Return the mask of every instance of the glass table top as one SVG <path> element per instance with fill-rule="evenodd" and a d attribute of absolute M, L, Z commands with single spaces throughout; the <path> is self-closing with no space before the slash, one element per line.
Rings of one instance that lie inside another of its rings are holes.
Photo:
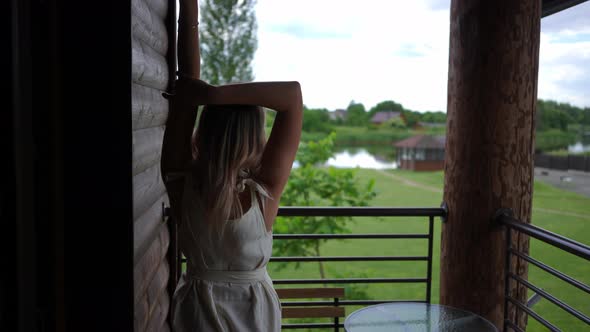
<path fill-rule="evenodd" d="M 373 332 L 384 331 L 417 331 L 458 332 L 463 331 L 494 332 L 499 331 L 489 321 L 473 313 L 452 307 L 434 304 L 405 302 L 406 303 L 397 302 L 399 303 L 389 303 L 374 305 L 357 310 L 347 317 L 344 324 L 346 332 L 362 332 L 369 331 Z"/>

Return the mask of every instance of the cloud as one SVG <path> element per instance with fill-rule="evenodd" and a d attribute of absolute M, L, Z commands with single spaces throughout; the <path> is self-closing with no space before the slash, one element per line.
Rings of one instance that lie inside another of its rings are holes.
<path fill-rule="evenodd" d="M 590 7 L 590 3 L 584 3 L 545 18 L 541 20 L 541 37 L 538 97 L 544 99 L 551 99 L 563 102 L 567 102 L 581 107 L 590 106 Z"/>
<path fill-rule="evenodd" d="M 435 10 L 444 10 L 448 11 L 450 7 L 450 0 L 427 0 L 427 2 L 429 6 L 430 9 Z"/>
<path fill-rule="evenodd" d="M 336 31 L 338 30 L 332 31 L 324 29 L 319 29 L 312 27 L 308 27 L 300 23 L 290 23 L 286 24 L 282 24 L 274 25 L 270 26 L 270 30 L 274 32 L 287 34 L 295 37 L 301 39 L 347 39 L 351 38 L 351 33 Z"/>
<path fill-rule="evenodd" d="M 543 32 L 549 34 L 566 34 L 571 32 L 578 33 L 590 33 L 590 2 L 586 2 L 555 14 L 546 17 L 542 19 Z"/>
<path fill-rule="evenodd" d="M 371 0 L 355 1 L 333 0 L 258 0 L 257 9 L 259 46 L 254 62 L 256 80 L 298 80 L 302 84 L 305 104 L 310 107 L 334 109 L 346 107 L 351 100 L 362 102 L 368 108 L 384 100 L 394 100 L 413 110 L 446 110 L 447 95 L 449 23 L 449 0 L 398 1 L 388 0 Z M 569 102 L 579 106 L 590 106 L 590 93 L 586 93 L 590 84 L 589 60 L 590 44 L 590 2 L 542 19 L 542 35 L 540 51 L 539 98 Z"/>

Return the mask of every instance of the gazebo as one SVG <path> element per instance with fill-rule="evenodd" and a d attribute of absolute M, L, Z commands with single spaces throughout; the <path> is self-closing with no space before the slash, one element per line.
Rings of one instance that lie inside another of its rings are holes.
<path fill-rule="evenodd" d="M 397 142 L 393 144 L 396 149 L 396 155 L 398 166 L 398 168 L 403 169 L 417 171 L 434 171 L 443 170 L 444 166 L 445 136 L 417 135 Z"/>

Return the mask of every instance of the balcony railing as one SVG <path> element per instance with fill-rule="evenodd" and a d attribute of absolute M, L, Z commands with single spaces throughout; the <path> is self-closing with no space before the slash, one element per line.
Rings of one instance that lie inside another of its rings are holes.
<path fill-rule="evenodd" d="M 512 247 L 511 240 L 513 232 L 518 232 L 524 234 L 581 258 L 590 264 L 590 247 L 562 236 L 532 225 L 524 223 L 512 217 L 512 213 L 508 210 L 500 210 L 496 215 L 496 221 L 506 227 L 506 256 L 505 261 L 506 267 L 505 284 L 505 315 L 504 330 L 508 332 L 508 328 L 518 332 L 523 331 L 508 316 L 509 303 L 525 312 L 551 331 L 562 331 L 540 315 L 531 308 L 540 298 L 544 298 L 586 324 L 590 327 L 590 317 L 572 307 L 548 292 L 519 276 L 511 270 L 511 258 L 517 257 L 556 277 L 590 295 L 590 287 L 570 276 L 549 266 L 542 262 Z M 526 303 L 519 302 L 510 292 L 510 283 L 512 279 L 535 293 Z M 587 301 L 590 302 L 590 296 Z"/>
<path fill-rule="evenodd" d="M 430 303 L 432 290 L 432 266 L 434 217 L 446 218 L 447 212 L 445 208 L 398 208 L 376 207 L 280 207 L 278 215 L 282 217 L 316 217 L 320 216 L 345 217 L 399 217 L 424 217 L 428 225 L 428 232 L 416 234 L 383 233 L 375 234 L 274 234 L 274 240 L 296 240 L 323 239 L 327 240 L 348 239 L 410 239 L 427 240 L 427 254 L 423 256 L 340 256 L 302 257 L 280 256 L 271 258 L 271 262 L 283 262 L 290 263 L 313 262 L 404 261 L 426 262 L 426 275 L 422 277 L 402 278 L 349 278 L 327 279 L 274 279 L 274 285 L 336 284 L 409 283 L 425 284 L 426 294 L 424 299 L 404 299 L 403 302 L 413 302 Z M 572 307 L 541 288 L 515 274 L 510 268 L 512 258 L 517 257 L 529 263 L 590 295 L 590 286 L 512 247 L 511 240 L 514 232 L 521 233 L 553 246 L 558 250 L 567 252 L 590 262 L 590 247 L 586 245 L 513 218 L 510 210 L 501 210 L 496 213 L 495 221 L 506 227 L 506 256 L 505 301 L 504 330 L 523 331 L 508 316 L 508 309 L 510 304 L 525 312 L 551 331 L 562 331 L 533 310 L 532 306 L 542 298 L 549 301 L 586 324 L 590 326 L 590 317 Z M 515 281 L 533 291 L 534 295 L 524 304 L 511 295 L 509 286 L 511 280 Z M 344 327 L 342 323 L 306 323 L 302 324 L 284 324 L 283 329 L 324 328 Z M 400 299 L 376 300 L 343 300 L 336 302 L 342 306 L 369 305 L 390 302 L 400 302 Z M 298 306 L 317 306 L 334 305 L 333 301 L 285 301 L 281 303 L 283 307 Z M 183 256 L 179 262 L 186 263 Z"/>
<path fill-rule="evenodd" d="M 428 223 L 428 232 L 416 234 L 381 233 L 377 234 L 275 234 L 273 239 L 284 241 L 294 241 L 306 239 L 325 240 L 350 239 L 356 240 L 361 239 L 412 239 L 427 240 L 426 255 L 416 256 L 350 256 L 290 257 L 280 256 L 271 258 L 271 262 L 286 262 L 290 263 L 313 262 L 341 262 L 378 261 L 389 262 L 393 261 L 426 262 L 426 275 L 407 278 L 388 278 L 384 277 L 366 278 L 292 279 L 275 279 L 273 284 L 278 285 L 338 284 L 366 284 L 381 283 L 385 284 L 404 283 L 425 284 L 425 298 L 404 300 L 404 303 L 408 301 L 430 303 L 432 290 L 432 263 L 434 218 L 447 216 L 444 208 L 396 208 L 374 207 L 281 207 L 278 214 L 282 217 L 315 217 L 319 216 L 342 217 L 424 217 L 424 221 L 414 221 Z M 307 324 L 284 324 L 282 328 L 287 329 L 312 328 L 310 329 L 343 327 L 342 323 L 311 323 Z M 345 300 L 338 301 L 340 306 L 370 305 L 389 302 L 399 302 L 401 299 L 373 300 L 368 299 L 358 300 Z M 314 306 L 333 305 L 332 301 L 291 301 L 282 303 L 282 307 L 297 306 Z M 382 222 L 394 222 L 388 220 Z"/>

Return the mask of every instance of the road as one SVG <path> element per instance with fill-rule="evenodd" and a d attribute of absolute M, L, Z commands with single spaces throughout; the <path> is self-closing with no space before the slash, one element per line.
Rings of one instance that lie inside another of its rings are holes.
<path fill-rule="evenodd" d="M 590 198 L 590 173 L 575 171 L 564 171 L 541 168 L 535 168 L 534 174 L 536 180 L 542 181 L 549 184 L 564 190 L 575 192 Z"/>

